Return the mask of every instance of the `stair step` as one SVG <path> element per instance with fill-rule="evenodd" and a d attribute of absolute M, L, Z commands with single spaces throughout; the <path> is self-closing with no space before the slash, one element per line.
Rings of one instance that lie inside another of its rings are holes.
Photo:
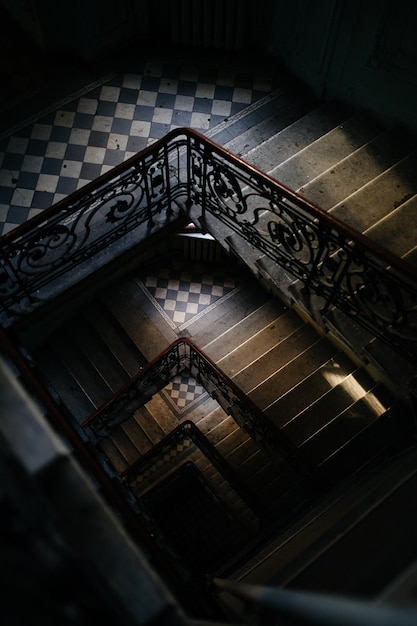
<path fill-rule="evenodd" d="M 235 154 L 244 158 L 246 153 L 260 145 L 277 133 L 281 131 L 307 113 L 313 107 L 313 101 L 305 95 L 283 89 L 276 95 L 263 105 L 261 109 L 256 109 L 252 115 L 256 123 L 248 129 L 222 144 L 226 149 Z M 214 140 L 218 141 L 217 136 Z"/>
<path fill-rule="evenodd" d="M 111 440 L 122 456 L 126 461 L 129 466 L 133 464 L 138 461 L 141 456 L 140 452 L 128 434 L 121 425 L 114 430 L 110 436 Z"/>
<path fill-rule="evenodd" d="M 105 305 L 119 322 L 124 330 L 147 361 L 151 361 L 157 356 L 171 343 L 177 338 L 175 333 L 167 324 L 163 330 L 153 322 L 151 317 L 154 313 L 154 309 L 146 296 L 134 280 L 129 278 L 124 278 L 116 285 L 100 294 Z"/>
<path fill-rule="evenodd" d="M 213 428 L 205 435 L 210 444 L 217 447 L 222 441 L 234 433 L 239 430 L 239 426 L 232 417 L 228 416 Z"/>
<path fill-rule="evenodd" d="M 345 594 L 354 596 L 373 597 L 388 585 L 390 581 L 409 566 L 416 559 L 417 555 L 414 539 L 417 520 L 417 508 L 414 496 L 417 485 L 417 477 L 413 475 L 370 510 L 340 536 L 306 565 L 300 568 L 299 572 L 286 582 L 288 587 L 305 588 L 323 593 L 334 593 L 343 588 Z"/>
<path fill-rule="evenodd" d="M 265 409 L 265 413 L 268 417 L 276 426 L 281 427 L 288 423 L 303 411 L 306 410 L 322 396 L 329 392 L 335 385 L 339 384 L 358 367 L 343 353 L 339 353 L 302 380 Z"/>
<path fill-rule="evenodd" d="M 266 141 L 245 154 L 245 160 L 261 170 L 273 176 L 275 168 L 286 161 L 313 142 L 333 129 L 347 119 L 348 115 L 346 110 L 331 103 L 326 103 L 312 110 L 289 126 Z"/>
<path fill-rule="evenodd" d="M 287 311 L 260 330 L 251 334 L 248 339 L 242 341 L 237 347 L 230 351 L 228 355 L 217 361 L 217 365 L 232 377 L 242 370 L 243 367 L 259 358 L 268 351 L 282 342 L 302 327 L 304 323 L 301 318 L 291 311 Z"/>
<path fill-rule="evenodd" d="M 415 174 L 417 167 L 417 151 L 415 151 L 370 181 L 352 194 L 346 197 L 330 209 L 329 213 L 345 222 L 360 232 L 363 232 L 413 196 L 417 194 L 417 181 Z"/>
<path fill-rule="evenodd" d="M 136 410 L 134 414 L 134 418 L 140 427 L 144 432 L 152 443 L 154 446 L 162 440 L 164 436 L 164 432 L 159 424 L 155 420 L 152 414 L 147 410 L 146 405 Z"/>
<path fill-rule="evenodd" d="M 271 387 L 271 377 L 280 375 L 278 373 L 289 363 L 301 355 L 304 355 L 309 349 L 320 341 L 320 337 L 312 327 L 306 324 L 303 324 L 277 345 L 275 345 L 257 359 L 251 362 L 232 378 L 233 382 L 239 386 L 243 391 L 252 397 L 257 396 L 257 390 L 265 385 Z"/>
<path fill-rule="evenodd" d="M 173 412 L 163 398 L 160 393 L 156 393 L 145 405 L 148 412 L 149 412 L 164 434 L 167 435 L 178 426 L 178 417 Z"/>
<path fill-rule="evenodd" d="M 265 291 L 251 276 L 247 276 L 246 281 L 245 288 L 237 292 L 225 302 L 220 304 L 204 315 L 204 320 L 195 322 L 190 324 L 187 329 L 194 342 L 208 353 L 208 347 L 211 342 L 216 342 L 220 336 L 227 332 L 229 328 L 237 323 L 266 303 L 272 299 Z"/>
<path fill-rule="evenodd" d="M 208 395 L 207 395 L 206 399 L 193 408 L 192 413 L 192 420 L 202 433 L 206 432 L 224 418 L 226 414 L 215 399 Z"/>
<path fill-rule="evenodd" d="M 270 299 L 257 308 L 250 312 L 242 319 L 240 319 L 222 333 L 219 332 L 215 338 L 209 343 L 204 346 L 203 350 L 209 357 L 217 363 L 220 363 L 224 358 L 243 344 L 248 338 L 260 332 L 277 320 L 285 313 L 285 308 L 283 304 L 274 299 Z M 286 317 L 292 317 L 289 312 Z"/>
<path fill-rule="evenodd" d="M 397 129 L 391 129 L 383 132 L 360 148 L 337 163 L 327 171 L 302 187 L 298 192 L 323 209 L 328 210 L 390 167 L 412 151 L 409 138 L 405 136 Z"/>
<path fill-rule="evenodd" d="M 228 436 L 219 441 L 216 447 L 218 451 L 225 459 L 229 461 L 228 457 L 234 453 L 236 449 L 246 441 L 250 437 L 242 429 L 238 428 L 233 430 Z"/>
<path fill-rule="evenodd" d="M 80 424 L 94 411 L 95 407 L 93 403 L 82 390 L 70 372 L 63 364 L 58 354 L 44 346 L 39 351 L 34 354 L 34 359 L 42 373 L 42 377 L 54 390 L 59 396 L 63 404 L 76 420 Z"/>
<path fill-rule="evenodd" d="M 275 167 L 271 173 L 278 181 L 293 189 L 299 189 L 303 194 L 308 183 L 330 169 L 373 139 L 380 131 L 380 127 L 372 123 L 364 116 L 357 114 L 313 141 L 286 161 Z"/>
<path fill-rule="evenodd" d="M 127 334 L 123 329 L 116 318 L 112 315 L 110 311 L 98 301 L 94 301 L 83 310 L 82 314 L 94 328 L 111 351 L 114 357 L 127 373 L 132 378 L 147 362 L 145 358 L 140 352 Z"/>
<path fill-rule="evenodd" d="M 374 422 L 388 409 L 392 400 L 386 389 L 377 384 L 374 388 L 347 408 L 301 444 L 300 448 L 306 456 L 310 458 L 317 467 L 341 448 L 348 445 L 351 439 Z"/>
<path fill-rule="evenodd" d="M 364 234 L 372 240 L 387 249 L 392 253 L 400 257 L 405 257 L 415 246 L 415 233 L 417 202 L 417 196 L 414 197 L 400 205 L 395 211 L 393 211 L 365 231 Z"/>
<path fill-rule="evenodd" d="M 102 404 L 111 397 L 113 391 L 94 366 L 86 356 L 78 350 L 70 336 L 58 333 L 54 336 L 51 348 L 71 374 L 74 379 L 92 404 L 96 408 Z"/>
<path fill-rule="evenodd" d="M 90 362 L 112 391 L 114 394 L 118 391 L 128 382 L 130 378 L 126 371 L 121 366 L 108 347 L 97 333 L 94 327 L 84 323 L 82 318 L 75 318 L 74 323 L 66 331 L 69 337 L 80 352 Z"/>
<path fill-rule="evenodd" d="M 129 465 L 124 457 L 121 453 L 117 446 L 110 437 L 108 437 L 100 441 L 99 447 L 105 455 L 113 468 L 119 474 L 128 469 Z"/>
<path fill-rule="evenodd" d="M 302 352 L 295 355 L 293 359 L 280 369 L 272 374 L 249 392 L 249 397 L 264 411 L 278 399 L 305 378 L 314 372 L 335 355 L 337 351 L 334 345 L 324 338 L 320 338 Z"/>
<path fill-rule="evenodd" d="M 322 396 L 282 427 L 282 429 L 286 436 L 298 446 L 300 446 L 333 421 L 337 419 L 339 415 L 349 410 L 351 406 L 366 396 L 367 392 L 376 384 L 364 370 L 360 369 L 352 373 Z"/>
<path fill-rule="evenodd" d="M 139 456 L 141 456 L 148 452 L 153 446 L 153 444 L 147 435 L 134 418 L 129 418 L 122 423 L 120 427 L 128 437 L 139 453 Z"/>
<path fill-rule="evenodd" d="M 289 530 L 259 553 L 252 561 L 235 574 L 235 579 L 247 583 L 284 586 L 304 568 L 318 557 L 356 524 L 366 517 L 367 513 L 374 508 L 398 488 L 408 477 L 416 473 L 416 451 L 414 450 L 406 454 L 380 463 L 348 480 L 346 484 L 320 501 Z"/>

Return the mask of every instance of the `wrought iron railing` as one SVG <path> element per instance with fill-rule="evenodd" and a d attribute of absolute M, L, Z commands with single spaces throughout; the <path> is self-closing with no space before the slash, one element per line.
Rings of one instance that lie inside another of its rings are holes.
<path fill-rule="evenodd" d="M 241 479 L 238 474 L 210 442 L 192 421 L 186 420 L 179 425 L 136 462 L 131 465 L 128 469 L 121 473 L 122 480 L 139 498 L 141 494 L 141 486 L 140 477 L 144 475 L 148 476 L 152 474 L 153 465 L 160 469 L 162 465 L 161 460 L 168 459 L 172 462 L 172 450 L 179 448 L 187 450 L 187 458 L 196 447 L 210 462 L 259 519 L 265 522 L 271 521 L 272 516 L 266 506 L 250 488 Z M 176 458 L 174 456 L 174 463 L 177 463 Z"/>
<path fill-rule="evenodd" d="M 198 381 L 219 404 L 254 441 L 278 464 L 283 463 L 289 470 L 297 472 L 299 476 L 305 478 L 313 475 L 314 470 L 310 463 L 287 437 L 267 419 L 263 412 L 242 392 L 224 372 L 188 338 L 179 338 L 135 376 L 103 405 L 97 408 L 81 425 L 89 440 L 94 444 L 111 435 L 117 427 L 128 419 L 156 393 L 162 389 L 176 376 L 185 370 Z"/>
<path fill-rule="evenodd" d="M 4 327 L 10 326 L 26 314 L 89 275 L 114 257 L 133 247 L 185 212 L 190 212 L 210 229 L 210 223 L 221 223 L 302 283 L 313 293 L 323 297 L 324 311 L 336 307 L 394 349 L 413 361 L 417 355 L 417 273 L 407 264 L 280 184 L 195 131 L 178 128 L 145 150 L 0 239 L 0 321 Z"/>

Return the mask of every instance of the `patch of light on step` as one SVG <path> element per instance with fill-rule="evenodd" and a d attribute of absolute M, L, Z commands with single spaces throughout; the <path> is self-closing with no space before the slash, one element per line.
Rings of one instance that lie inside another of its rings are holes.
<path fill-rule="evenodd" d="M 384 413 L 386 409 L 375 395 L 375 394 L 367 389 L 357 380 L 353 374 L 347 375 L 341 371 L 336 371 L 341 368 L 336 364 L 329 369 L 324 367 L 323 376 L 332 388 L 339 386 L 351 397 L 353 403 L 361 400 L 368 405 L 372 412 L 378 415 Z"/>

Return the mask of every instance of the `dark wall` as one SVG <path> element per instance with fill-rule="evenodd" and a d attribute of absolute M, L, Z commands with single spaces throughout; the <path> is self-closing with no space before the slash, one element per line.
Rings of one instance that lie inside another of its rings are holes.
<path fill-rule="evenodd" d="M 317 95 L 325 99 L 340 99 L 356 107 L 374 112 L 386 123 L 399 123 L 417 132 L 417 3 L 405 0 L 317 0 L 278 0 L 275 5 L 268 48 L 269 54 L 280 60 Z"/>
<path fill-rule="evenodd" d="M 173 43 L 171 25 L 176 20 L 189 17 L 196 7 L 222 7 L 238 7 L 242 34 L 242 51 L 250 53 L 262 63 L 262 58 L 267 57 L 283 64 L 318 96 L 324 99 L 340 99 L 358 108 L 371 111 L 388 124 L 397 123 L 417 132 L 417 3 L 413 0 L 256 0 L 198 0 L 73 0 L 64 7 L 55 0 L 33 0 L 18 4 L 11 0 L 0 0 L 42 47 L 51 52 L 57 51 L 77 56 L 86 61 L 93 61 L 116 52 L 133 42 L 153 52 L 166 51 Z"/>

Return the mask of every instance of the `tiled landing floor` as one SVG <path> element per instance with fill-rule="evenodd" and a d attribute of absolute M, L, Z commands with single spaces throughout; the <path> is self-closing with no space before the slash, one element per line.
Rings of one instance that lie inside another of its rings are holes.
<path fill-rule="evenodd" d="M 225 300 L 241 287 L 238 275 L 231 271 L 227 272 L 222 265 L 185 259 L 180 256 L 169 257 L 169 261 L 154 265 L 138 277 L 137 281 L 158 312 L 169 326 L 178 332 L 184 331 L 189 324 L 195 321 L 197 317 L 204 315 L 214 306 Z"/>
<path fill-rule="evenodd" d="M 198 260 L 186 259 L 179 255 L 172 255 L 166 259 L 151 265 L 136 277 L 136 282 L 154 307 L 153 321 L 159 326 L 166 324 L 180 335 L 186 330 L 187 326 L 204 317 L 207 313 L 220 304 L 224 303 L 241 288 L 241 274 L 233 268 L 231 263 L 226 267 L 220 263 L 211 263 Z M 173 411 L 182 418 L 208 397 L 206 390 L 191 376 L 185 372 L 175 378 L 163 389 L 162 396 Z"/>
<path fill-rule="evenodd" d="M 148 59 L 138 65 L 135 71 L 106 77 L 46 111 L 41 112 L 35 119 L 19 124 L 0 135 L 0 234 L 6 233 L 134 154 L 176 127 L 187 126 L 205 133 L 270 93 L 275 87 L 273 77 L 264 72 L 257 74 L 230 69 L 221 69 L 205 64 L 161 61 L 157 59 Z"/>

